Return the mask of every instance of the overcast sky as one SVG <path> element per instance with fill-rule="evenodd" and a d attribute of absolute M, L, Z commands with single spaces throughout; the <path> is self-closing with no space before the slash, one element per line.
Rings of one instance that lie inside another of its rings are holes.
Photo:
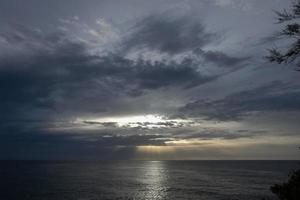
<path fill-rule="evenodd" d="M 295 71 L 294 64 L 284 65 L 270 64 L 265 58 L 268 48 L 281 47 L 287 43 L 275 35 L 283 26 L 276 23 L 274 11 L 289 8 L 291 1 L 287 0 L 131 0 L 53 0 L 49 1 L 31 0 L 0 0 L 0 159 L 196 159 L 299 159 L 300 129 L 300 73 Z"/>

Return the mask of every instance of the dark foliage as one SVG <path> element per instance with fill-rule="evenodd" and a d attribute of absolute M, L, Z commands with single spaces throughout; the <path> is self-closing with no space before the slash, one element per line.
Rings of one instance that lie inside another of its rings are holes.
<path fill-rule="evenodd" d="M 271 189 L 272 193 L 276 195 L 278 200 L 300 200 L 300 169 L 296 169 L 298 170 L 294 170 L 290 173 L 288 181 L 280 184 L 276 184 L 272 186 L 271 185 L 270 191 Z M 269 200 L 265 198 L 264 198 L 261 200 Z"/>
<path fill-rule="evenodd" d="M 291 39 L 292 43 L 288 49 L 284 50 L 278 50 L 277 48 L 269 49 L 269 56 L 267 56 L 267 59 L 272 62 L 276 62 L 280 64 L 285 63 L 293 62 L 294 61 L 299 57 L 300 53 L 300 25 L 297 21 L 299 20 L 300 16 L 300 0 L 298 0 L 292 5 L 292 9 L 290 11 L 284 10 L 280 12 L 279 11 L 275 11 L 278 17 L 278 23 L 287 23 L 284 29 L 280 32 L 280 36 Z M 299 64 L 297 70 L 300 70 Z"/>
<path fill-rule="evenodd" d="M 300 198 L 300 169 L 294 171 L 290 174 L 289 179 L 287 182 L 280 184 L 275 184 L 275 185 L 271 187 L 271 191 L 281 200 L 299 200 Z"/>

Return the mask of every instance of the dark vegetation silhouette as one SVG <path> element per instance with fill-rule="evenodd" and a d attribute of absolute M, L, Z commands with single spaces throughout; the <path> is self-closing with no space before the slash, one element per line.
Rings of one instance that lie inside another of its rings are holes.
<path fill-rule="evenodd" d="M 300 200 L 300 169 L 296 169 L 298 170 L 294 170 L 290 173 L 287 181 L 280 184 L 276 184 L 270 187 L 271 192 L 278 198 L 275 199 L 284 200 Z M 264 200 L 269 200 L 271 199 L 265 198 L 261 199 Z"/>
<path fill-rule="evenodd" d="M 270 187 L 271 192 L 280 200 L 300 200 L 300 169 L 296 169 L 298 170 L 294 170 L 290 173 L 287 181 L 280 184 L 276 184 Z M 268 200 L 267 198 L 263 198 L 262 200 Z"/>
<path fill-rule="evenodd" d="M 277 18 L 279 24 L 286 23 L 286 24 L 283 30 L 281 30 L 280 35 L 285 38 L 291 39 L 292 41 L 291 45 L 286 49 L 282 50 L 276 49 L 278 48 L 269 49 L 269 56 L 266 58 L 271 62 L 276 62 L 280 64 L 285 63 L 294 62 L 300 55 L 300 24 L 298 23 L 300 18 L 300 0 L 294 2 L 290 11 L 288 11 L 285 9 L 282 11 L 275 11 Z M 287 181 L 283 183 L 273 185 L 270 189 L 275 196 L 280 200 L 300 200 L 300 168 L 291 172 L 289 176 Z M 297 70 L 300 71 L 300 64 L 297 62 Z M 267 200 L 266 198 L 262 200 Z"/>
<path fill-rule="evenodd" d="M 279 36 L 283 38 L 288 38 L 292 42 L 289 46 L 289 47 L 281 49 L 275 48 L 269 49 L 269 56 L 266 57 L 269 61 L 274 62 L 276 62 L 280 64 L 293 62 L 299 57 L 300 53 L 300 26 L 299 22 L 300 16 L 300 0 L 296 0 L 292 5 L 292 7 L 289 11 L 285 9 L 282 11 L 275 11 L 275 12 L 277 16 L 277 23 L 280 24 L 285 24 L 285 27 L 279 32 Z M 297 66 L 297 71 L 300 71 L 300 64 L 298 61 Z"/>
<path fill-rule="evenodd" d="M 293 170 L 289 176 L 289 177 L 288 181 L 281 184 L 276 184 L 273 186 L 271 188 L 272 193 L 273 193 L 281 200 L 300 200 L 300 169 L 297 170 L 294 171 Z"/>

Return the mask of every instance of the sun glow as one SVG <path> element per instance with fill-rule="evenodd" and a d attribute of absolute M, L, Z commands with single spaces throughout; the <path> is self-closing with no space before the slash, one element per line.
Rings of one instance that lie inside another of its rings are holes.
<path fill-rule="evenodd" d="M 136 147 L 138 152 L 141 152 L 155 154 L 166 153 L 170 153 L 175 151 L 175 148 L 171 146 L 158 146 L 150 145 L 146 145 L 144 146 L 138 146 Z"/>
<path fill-rule="evenodd" d="M 162 115 L 153 114 L 149 114 L 147 115 L 139 115 L 123 116 L 95 118 L 89 119 L 77 119 L 76 122 L 80 123 L 84 122 L 88 122 L 91 124 L 97 124 L 114 123 L 119 127 L 136 127 L 153 128 L 157 128 L 169 126 L 182 126 L 183 123 L 188 123 L 189 121 L 188 120 L 180 119 L 166 119 L 168 118 Z"/>
<path fill-rule="evenodd" d="M 138 124 L 147 123 L 156 123 L 163 122 L 164 120 L 162 116 L 156 115 L 152 115 L 148 114 L 150 115 L 139 115 L 133 116 L 115 117 L 99 118 L 92 120 L 94 121 L 102 123 L 110 122 L 114 122 L 118 124 L 118 126 L 128 126 L 126 125 L 133 126 Z"/>

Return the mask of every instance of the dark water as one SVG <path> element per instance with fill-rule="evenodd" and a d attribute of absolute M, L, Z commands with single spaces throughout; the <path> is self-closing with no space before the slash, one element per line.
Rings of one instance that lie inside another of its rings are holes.
<path fill-rule="evenodd" d="M 275 183 L 280 183 L 288 178 L 287 176 L 291 169 L 298 167 L 298 161 L 142 161 L 98 162 L 52 162 L 30 161 L 0 161 L 0 200 L 85 200 L 108 199 L 168 199 L 172 200 L 181 199 L 212 200 L 259 199 L 265 196 L 270 196 L 269 187 Z"/>

